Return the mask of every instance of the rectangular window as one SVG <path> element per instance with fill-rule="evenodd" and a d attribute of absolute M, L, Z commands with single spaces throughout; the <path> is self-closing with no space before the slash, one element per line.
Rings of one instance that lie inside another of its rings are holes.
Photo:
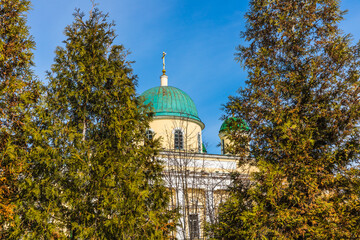
<path fill-rule="evenodd" d="M 223 138 L 221 141 L 221 147 L 222 153 L 224 156 L 225 152 L 225 143 Z"/>
<path fill-rule="evenodd" d="M 189 227 L 190 239 L 195 239 L 200 238 L 199 223 L 199 221 L 198 214 L 190 214 L 189 217 Z"/>
<path fill-rule="evenodd" d="M 199 132 L 198 135 L 198 152 L 201 153 L 201 136 Z"/>
<path fill-rule="evenodd" d="M 149 130 L 146 130 L 146 137 L 150 140 L 154 139 L 153 138 L 153 131 Z"/>
<path fill-rule="evenodd" d="M 175 130 L 174 135 L 174 148 L 177 149 L 183 149 L 183 134 L 181 130 Z"/>

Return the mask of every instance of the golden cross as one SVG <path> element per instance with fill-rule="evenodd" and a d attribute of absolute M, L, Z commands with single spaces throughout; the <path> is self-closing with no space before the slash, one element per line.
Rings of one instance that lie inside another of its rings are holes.
<path fill-rule="evenodd" d="M 163 71 L 164 75 L 166 71 L 165 68 L 165 57 L 166 53 L 164 51 L 162 56 L 163 64 Z"/>

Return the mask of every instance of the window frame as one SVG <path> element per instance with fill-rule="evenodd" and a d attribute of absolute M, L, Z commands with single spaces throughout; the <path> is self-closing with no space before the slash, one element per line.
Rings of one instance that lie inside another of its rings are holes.
<path fill-rule="evenodd" d="M 200 237 L 200 229 L 199 214 L 195 213 L 191 213 L 193 214 L 189 214 L 188 218 L 189 222 L 189 235 L 190 239 L 199 239 Z"/>
<path fill-rule="evenodd" d="M 198 152 L 201 153 L 202 153 L 202 148 L 201 139 L 201 135 L 199 132 L 197 136 L 198 137 L 197 141 L 198 139 Z"/>
<path fill-rule="evenodd" d="M 154 131 L 151 129 L 147 129 L 145 133 L 146 138 L 149 140 L 153 140 L 154 136 Z M 151 137 L 152 138 L 149 137 L 150 135 Z"/>
<path fill-rule="evenodd" d="M 185 149 L 184 148 L 184 134 L 182 129 L 177 128 L 175 129 L 174 130 L 174 149 L 181 150 Z"/>
<path fill-rule="evenodd" d="M 221 151 L 224 156 L 225 154 L 225 140 L 223 139 L 221 139 Z"/>

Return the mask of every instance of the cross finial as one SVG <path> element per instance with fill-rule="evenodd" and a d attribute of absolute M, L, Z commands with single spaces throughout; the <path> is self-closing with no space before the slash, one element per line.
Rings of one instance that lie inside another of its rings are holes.
<path fill-rule="evenodd" d="M 163 74 L 164 76 L 166 72 L 165 67 L 165 57 L 166 53 L 164 51 L 162 56 L 163 64 L 163 71 L 162 69 Z"/>

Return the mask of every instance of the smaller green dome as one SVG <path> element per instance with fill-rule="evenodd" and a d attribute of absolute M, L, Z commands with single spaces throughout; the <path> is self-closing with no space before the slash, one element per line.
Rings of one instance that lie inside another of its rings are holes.
<path fill-rule="evenodd" d="M 242 122 L 237 125 L 240 129 L 244 131 L 248 131 L 250 130 L 246 122 L 242 119 L 237 118 L 233 117 L 230 118 L 226 119 L 222 124 L 220 128 L 219 133 L 221 132 L 225 132 L 225 131 L 229 130 L 229 124 L 230 126 L 232 122 Z M 230 128 L 231 130 L 231 125 Z"/>

